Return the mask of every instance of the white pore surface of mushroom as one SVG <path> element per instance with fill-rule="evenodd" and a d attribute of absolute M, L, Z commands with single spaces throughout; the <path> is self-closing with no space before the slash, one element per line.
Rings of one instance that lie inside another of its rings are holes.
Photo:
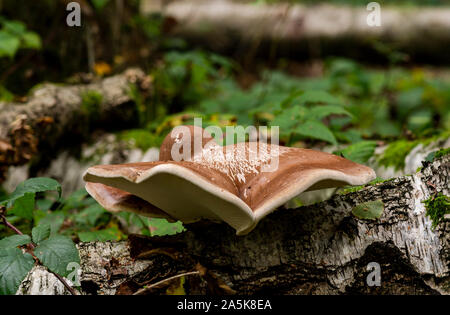
<path fill-rule="evenodd" d="M 244 235 L 250 232 L 260 220 L 291 199 L 306 191 L 348 185 L 362 185 L 375 178 L 375 172 L 370 168 L 332 154 L 306 149 L 285 147 L 257 142 L 245 142 L 221 147 L 201 127 L 181 126 L 174 129 L 163 141 L 160 151 L 160 161 L 112 165 L 101 165 L 90 167 L 84 175 L 87 192 L 106 209 L 110 211 L 131 211 L 145 216 L 163 218 L 190 223 L 203 219 L 226 222 L 235 229 L 238 235 Z"/>

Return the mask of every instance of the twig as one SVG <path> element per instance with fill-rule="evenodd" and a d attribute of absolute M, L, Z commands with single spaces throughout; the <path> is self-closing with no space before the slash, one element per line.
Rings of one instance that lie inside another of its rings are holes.
<path fill-rule="evenodd" d="M 135 295 L 140 295 L 146 292 L 151 290 L 151 289 L 164 283 L 181 277 L 191 275 L 200 274 L 200 272 L 198 271 L 190 271 L 192 272 L 188 272 L 180 274 L 167 278 L 155 283 L 145 287 L 145 288 L 140 289 L 134 293 L 132 294 Z"/>
<path fill-rule="evenodd" d="M 47 268 L 47 270 L 55 276 L 65 287 L 72 295 L 77 295 L 76 291 L 65 281 L 65 279 L 58 274 L 52 271 Z M 17 228 L 9 222 L 7 220 L 4 214 L 1 213 L 0 216 L 5 226 L 13 230 L 16 234 L 23 235 L 23 233 Z M 29 245 L 31 251 L 37 247 L 32 243 L 27 244 Z M 33 252 L 33 257 L 36 257 Z M 37 260 L 40 264 L 42 263 L 38 260 Z"/>

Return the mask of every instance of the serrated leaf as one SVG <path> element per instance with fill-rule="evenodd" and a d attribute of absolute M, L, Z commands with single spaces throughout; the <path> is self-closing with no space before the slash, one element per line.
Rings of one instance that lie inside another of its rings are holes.
<path fill-rule="evenodd" d="M 51 229 L 51 235 L 53 235 L 57 233 L 61 227 L 64 221 L 65 216 L 63 212 L 59 211 L 60 212 L 53 212 L 40 219 L 38 223 L 41 224 L 49 224 Z"/>
<path fill-rule="evenodd" d="M 15 235 L 7 237 L 6 237 L 0 240 L 0 248 L 13 248 L 27 244 L 31 242 L 31 240 L 30 236 L 26 235 Z"/>
<path fill-rule="evenodd" d="M 90 224 L 88 225 L 94 226 L 102 214 L 106 213 L 105 209 L 100 206 L 100 205 L 96 203 L 86 208 L 76 215 L 76 221 L 79 223 Z"/>
<path fill-rule="evenodd" d="M 363 164 L 367 162 L 373 155 L 375 151 L 376 145 L 376 141 L 361 141 L 348 146 L 344 149 L 333 153 L 338 154 L 342 154 L 344 157 L 357 163 Z"/>
<path fill-rule="evenodd" d="M 47 224 L 41 224 L 37 226 L 32 229 L 32 238 L 34 243 L 38 244 L 42 241 L 50 236 L 51 228 L 50 224 L 46 223 Z"/>
<path fill-rule="evenodd" d="M 16 53 L 20 45 L 20 41 L 19 38 L 9 33 L 4 31 L 0 31 L 0 57 L 2 57 L 6 56 L 12 58 Z"/>
<path fill-rule="evenodd" d="M 320 122 L 312 120 L 308 120 L 296 127 L 294 131 L 298 134 L 307 137 L 315 139 L 323 140 L 331 143 L 336 145 L 336 140 L 333 134 L 327 126 Z"/>
<path fill-rule="evenodd" d="M 115 241 L 120 240 L 121 236 L 121 232 L 116 228 L 110 228 L 106 229 L 88 232 L 79 232 L 78 235 L 79 239 L 83 242 L 100 241 L 104 242 L 105 241 Z"/>
<path fill-rule="evenodd" d="M 351 117 L 353 115 L 343 108 L 343 107 L 335 105 L 321 105 L 319 106 L 315 106 L 311 108 L 310 109 L 310 115 L 319 120 L 325 117 L 333 114 L 338 115 L 346 115 Z"/>
<path fill-rule="evenodd" d="M 54 235 L 48 239 L 41 242 L 34 250 L 35 254 L 39 259 L 41 263 L 52 271 L 62 276 L 66 276 L 71 272 L 67 270 L 68 264 L 74 262 L 79 264 L 80 260 L 78 251 L 75 245 L 71 239 L 65 236 L 59 235 Z"/>
<path fill-rule="evenodd" d="M 30 220 L 33 219 L 33 212 L 35 205 L 35 194 L 33 193 L 25 193 L 23 196 L 18 198 L 14 201 L 14 205 L 12 209 L 8 211 L 9 214 L 13 214 L 19 217 Z"/>
<path fill-rule="evenodd" d="M 301 104 L 312 103 L 319 103 L 336 104 L 340 104 L 340 100 L 335 97 L 327 92 L 322 90 L 311 90 L 305 92 L 295 100 Z"/>
<path fill-rule="evenodd" d="M 23 182 L 17 186 L 15 190 L 11 195 L 9 199 L 3 201 L 3 203 L 8 202 L 8 206 L 11 206 L 15 201 L 17 199 L 23 196 L 27 193 L 34 193 L 48 191 L 57 191 L 60 198 L 61 194 L 61 185 L 55 180 L 50 178 L 42 177 L 38 177 L 36 178 L 31 178 Z"/>
<path fill-rule="evenodd" d="M 352 209 L 352 214 L 358 218 L 360 219 L 375 220 L 380 218 L 384 210 L 384 205 L 382 201 L 381 200 L 377 200 L 375 201 L 371 201 L 359 204 Z"/>
<path fill-rule="evenodd" d="M 0 249 L 0 295 L 11 295 L 16 293 L 21 283 L 28 273 L 32 268 L 34 264 L 34 259 L 30 254 L 26 253 L 24 254 L 20 249 L 16 248 L 8 248 L 4 249 Z"/>

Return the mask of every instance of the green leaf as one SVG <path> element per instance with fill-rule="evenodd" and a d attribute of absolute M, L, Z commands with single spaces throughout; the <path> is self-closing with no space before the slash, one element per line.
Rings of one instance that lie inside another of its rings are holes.
<path fill-rule="evenodd" d="M 42 241 L 35 249 L 35 255 L 40 259 L 41 263 L 52 271 L 62 276 L 66 276 L 71 272 L 67 268 L 68 264 L 74 262 L 79 264 L 80 260 L 78 251 L 75 245 L 71 239 L 65 236 L 59 235 L 55 235 L 46 240 Z"/>
<path fill-rule="evenodd" d="M 108 0 L 92 0 L 92 3 L 95 8 L 95 9 L 100 10 L 110 1 Z"/>
<path fill-rule="evenodd" d="M 325 117 L 333 114 L 338 115 L 346 115 L 352 117 L 352 114 L 347 111 L 343 107 L 335 105 L 322 105 L 320 106 L 315 106 L 310 109 L 310 115 L 317 119 L 321 119 Z"/>
<path fill-rule="evenodd" d="M 352 209 L 352 214 L 358 218 L 360 219 L 375 220 L 380 218 L 384 210 L 384 205 L 382 201 L 381 200 L 377 200 L 375 201 L 371 201 L 359 204 Z"/>
<path fill-rule="evenodd" d="M 0 249 L 0 295 L 11 295 L 16 293 L 19 287 L 21 282 L 32 268 L 34 264 L 34 259 L 30 254 L 26 253 L 24 254 L 20 249 L 16 248 L 8 248 L 4 249 Z"/>
<path fill-rule="evenodd" d="M 40 49 L 42 46 L 41 39 L 39 35 L 37 33 L 29 31 L 22 35 L 23 47 L 25 48 L 36 49 Z"/>
<path fill-rule="evenodd" d="M 23 22 L 15 20 L 4 20 L 3 23 L 3 29 L 13 35 L 20 36 L 26 31 L 26 26 Z"/>
<path fill-rule="evenodd" d="M 171 223 L 164 219 L 153 218 L 149 218 L 151 219 L 148 219 L 149 223 L 149 228 L 152 236 L 157 236 L 172 235 L 183 232 L 185 230 L 182 223 L 180 221 L 173 223 Z"/>
<path fill-rule="evenodd" d="M 38 244 L 43 240 L 49 237 L 50 236 L 51 228 L 50 224 L 46 223 L 45 224 L 41 224 L 37 226 L 32 229 L 32 238 L 34 243 Z"/>
<path fill-rule="evenodd" d="M 16 53 L 20 45 L 20 41 L 19 38 L 9 33 L 4 31 L 0 31 L 0 57 L 9 56 L 7 57 L 13 58 Z"/>
<path fill-rule="evenodd" d="M 32 178 L 25 181 L 18 185 L 15 190 L 11 195 L 9 199 L 5 200 L 8 202 L 8 206 L 11 206 L 15 201 L 17 199 L 23 196 L 27 193 L 34 193 L 46 191 L 57 191 L 61 198 L 61 185 L 55 180 L 50 178 L 40 177 Z M 5 201 L 2 202 L 5 203 Z"/>
<path fill-rule="evenodd" d="M 107 229 L 100 230 L 89 232 L 80 232 L 79 231 L 78 236 L 82 242 L 100 241 L 104 242 L 105 241 L 115 241 L 120 240 L 121 237 L 120 232 L 117 228 L 109 228 Z"/>
<path fill-rule="evenodd" d="M 300 135 L 311 138 L 316 139 L 323 140 L 335 144 L 337 143 L 335 138 L 333 134 L 327 126 L 320 122 L 312 120 L 308 120 L 301 124 L 295 128 L 295 132 Z"/>
<path fill-rule="evenodd" d="M 344 157 L 357 163 L 363 164 L 367 162 L 369 158 L 373 156 L 376 146 L 376 141 L 361 141 L 348 146 L 344 149 L 339 151 L 335 151 L 334 154 L 342 154 Z"/>
<path fill-rule="evenodd" d="M 327 92 L 322 90 L 311 90 L 305 92 L 296 99 L 300 104 L 313 103 L 341 104 L 340 100 L 335 97 Z"/>
<path fill-rule="evenodd" d="M 9 214 L 13 214 L 19 217 L 30 220 L 33 219 L 33 212 L 35 204 L 35 194 L 33 193 L 26 193 L 21 197 L 17 198 L 14 203 L 14 205 L 12 209 L 8 211 Z"/>
<path fill-rule="evenodd" d="M 57 233 L 61 227 L 64 222 L 64 217 L 65 219 L 64 213 L 60 211 L 56 212 L 53 212 L 40 219 L 38 223 L 41 224 L 49 224 L 50 226 L 51 231 L 51 235 L 53 235 Z"/>
<path fill-rule="evenodd" d="M 0 248 L 13 248 L 27 244 L 31 242 L 31 240 L 30 236 L 26 235 L 15 235 L 7 237 L 6 237 L 0 240 Z"/>
<path fill-rule="evenodd" d="M 105 209 L 104 209 L 98 204 L 93 204 L 82 211 L 76 215 L 76 221 L 80 223 L 88 224 L 94 227 L 96 223 L 102 214 L 106 213 Z"/>

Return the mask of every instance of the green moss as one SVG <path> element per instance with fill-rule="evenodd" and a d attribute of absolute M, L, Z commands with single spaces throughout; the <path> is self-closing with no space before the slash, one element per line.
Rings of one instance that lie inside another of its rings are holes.
<path fill-rule="evenodd" d="M 443 219 L 445 214 L 450 214 L 450 197 L 447 196 L 441 193 L 437 194 L 422 202 L 425 203 L 427 217 L 428 215 L 432 221 L 432 228 L 434 229 Z"/>
<path fill-rule="evenodd" d="M 91 120 L 97 120 L 100 114 L 100 106 L 102 102 L 103 97 L 102 94 L 97 91 L 93 90 L 90 90 L 83 93 L 82 94 L 82 100 L 81 109 L 82 113 L 86 115 Z"/>
<path fill-rule="evenodd" d="M 398 140 L 398 141 L 393 142 L 388 146 L 384 152 L 378 159 L 378 163 L 384 167 L 388 167 L 393 166 L 396 170 L 400 170 L 404 169 L 405 165 L 405 159 L 408 154 L 419 142 L 419 141 Z"/>
<path fill-rule="evenodd" d="M 130 130 L 126 130 L 118 134 L 120 140 L 133 142 L 133 145 L 145 151 L 146 150 L 152 147 L 159 147 L 163 141 L 163 137 L 154 134 L 147 130 L 143 129 L 134 129 Z"/>
<path fill-rule="evenodd" d="M 370 186 L 385 182 L 390 180 L 392 179 L 383 179 L 379 177 L 376 178 L 370 182 L 364 185 L 356 186 L 349 186 L 343 187 L 342 191 L 339 192 L 339 194 L 343 195 L 359 191 L 364 188 Z"/>

